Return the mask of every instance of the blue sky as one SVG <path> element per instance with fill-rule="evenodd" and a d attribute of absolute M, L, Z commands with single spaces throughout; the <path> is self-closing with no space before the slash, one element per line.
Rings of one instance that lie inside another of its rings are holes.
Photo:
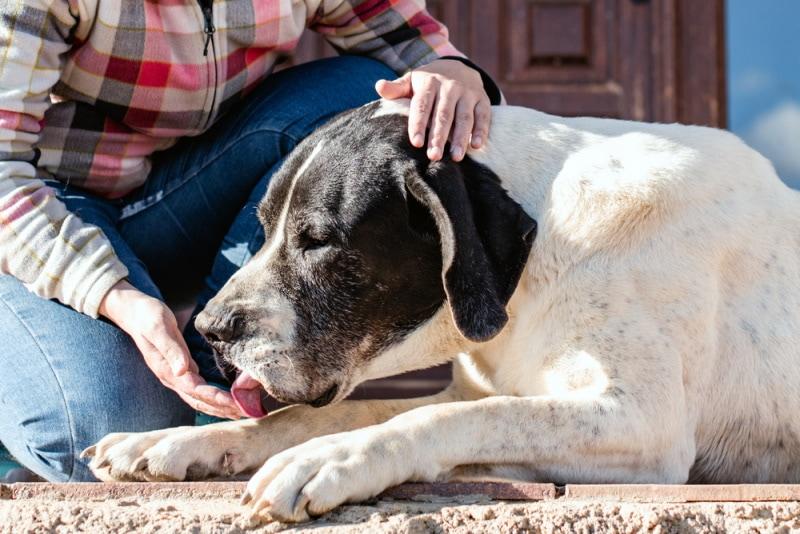
<path fill-rule="evenodd" d="M 781 178 L 794 187 L 800 188 L 800 0 L 727 0 L 727 15 L 729 110 L 729 127 L 774 162 Z"/>

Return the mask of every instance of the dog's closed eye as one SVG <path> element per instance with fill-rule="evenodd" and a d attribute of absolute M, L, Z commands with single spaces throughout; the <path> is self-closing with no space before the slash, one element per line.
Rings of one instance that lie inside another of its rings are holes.
<path fill-rule="evenodd" d="M 300 232 L 297 238 L 298 246 L 303 253 L 306 253 L 320 250 L 328 247 L 331 243 L 330 236 L 322 232 L 317 232 L 310 229 L 307 229 Z"/>

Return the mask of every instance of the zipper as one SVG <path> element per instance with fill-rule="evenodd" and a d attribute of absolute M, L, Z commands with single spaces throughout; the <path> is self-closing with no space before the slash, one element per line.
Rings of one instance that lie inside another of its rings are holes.
<path fill-rule="evenodd" d="M 217 94 L 217 89 L 218 81 L 216 49 L 215 42 L 213 37 L 216 30 L 213 20 L 213 0 L 197 0 L 203 14 L 204 24 L 204 32 L 206 36 L 203 52 L 204 57 L 208 57 L 209 45 L 211 49 L 213 60 L 214 76 L 212 97 L 207 118 L 203 130 L 207 129 L 213 117 Z"/>
<path fill-rule="evenodd" d="M 204 19 L 204 32 L 206 36 L 203 53 L 204 57 L 208 55 L 209 44 L 212 43 L 214 32 L 215 34 L 216 29 L 213 22 L 213 0 L 198 0 Z"/>

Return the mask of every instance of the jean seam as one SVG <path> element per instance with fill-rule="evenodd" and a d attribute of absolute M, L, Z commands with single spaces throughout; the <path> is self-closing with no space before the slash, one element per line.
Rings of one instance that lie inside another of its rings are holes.
<path fill-rule="evenodd" d="M 164 205 L 164 210 L 168 217 L 172 220 L 184 237 L 188 242 L 193 243 L 194 241 L 189 235 L 179 219 L 176 217 L 168 205 Z"/>
<path fill-rule="evenodd" d="M 0 301 L 4 305 L 26 330 L 34 342 L 47 363 L 55 381 L 58 386 L 67 420 L 69 430 L 70 456 L 70 467 L 67 482 L 70 482 L 74 474 L 75 468 L 75 456 L 74 427 L 71 414 L 68 406 L 64 389 L 62 384 L 54 370 L 51 362 L 41 344 L 32 330 L 8 303 L 4 297 L 0 296 Z"/>
<path fill-rule="evenodd" d="M 237 144 L 253 135 L 267 133 L 274 134 L 290 140 L 295 146 L 300 142 L 293 136 L 288 134 L 284 131 L 277 130 L 270 128 L 260 128 L 247 133 L 240 137 L 235 141 L 231 142 L 219 151 L 219 153 L 204 165 L 191 174 L 184 176 L 184 179 L 171 188 L 164 188 L 162 197 L 158 201 L 146 206 L 139 210 L 134 215 L 141 213 L 151 208 L 182 187 L 198 175 L 205 169 L 215 163 L 224 156 Z M 120 221 L 125 219 L 121 216 Z"/>

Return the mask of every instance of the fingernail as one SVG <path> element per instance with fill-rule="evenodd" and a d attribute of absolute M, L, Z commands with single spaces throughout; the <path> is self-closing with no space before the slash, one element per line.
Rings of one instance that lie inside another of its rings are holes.
<path fill-rule="evenodd" d="M 433 147 L 428 150 L 428 155 L 429 159 L 433 160 L 437 160 L 441 158 L 442 154 L 441 151 L 442 150 L 437 147 Z"/>
<path fill-rule="evenodd" d="M 415 134 L 412 140 L 412 144 L 416 147 L 421 147 L 424 141 L 423 135 L 419 134 Z"/>
<path fill-rule="evenodd" d="M 453 147 L 451 150 L 451 156 L 454 160 L 459 161 L 460 161 L 464 154 L 463 150 L 459 147 Z"/>
<path fill-rule="evenodd" d="M 473 142 L 472 143 L 475 148 L 479 148 L 481 146 L 483 141 L 481 137 L 479 136 L 477 136 L 473 138 Z"/>

